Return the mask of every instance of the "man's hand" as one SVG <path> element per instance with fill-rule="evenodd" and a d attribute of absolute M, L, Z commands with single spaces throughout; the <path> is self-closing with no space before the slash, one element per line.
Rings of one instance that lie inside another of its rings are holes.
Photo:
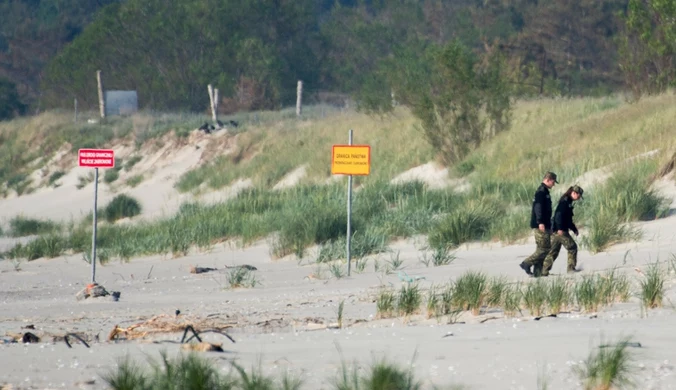
<path fill-rule="evenodd" d="M 557 233 L 559 236 L 563 236 L 564 232 L 562 230 L 558 230 Z"/>
<path fill-rule="evenodd" d="M 539 224 L 539 229 L 541 232 L 545 232 L 545 225 L 543 224 Z"/>
<path fill-rule="evenodd" d="M 576 229 L 574 232 L 574 233 L 577 237 L 579 234 L 578 230 Z"/>

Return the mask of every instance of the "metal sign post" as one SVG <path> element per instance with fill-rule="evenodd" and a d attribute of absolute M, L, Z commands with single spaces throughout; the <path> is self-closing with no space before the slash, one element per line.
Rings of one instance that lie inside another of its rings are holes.
<path fill-rule="evenodd" d="M 91 282 L 96 283 L 95 277 L 96 269 L 96 248 L 97 226 L 97 202 L 98 188 L 99 168 L 97 167 L 93 170 L 95 170 L 94 191 L 93 214 L 93 224 L 92 241 L 91 264 L 92 275 Z"/>
<path fill-rule="evenodd" d="M 350 276 L 351 272 L 351 225 L 352 193 L 352 189 L 353 177 L 350 173 L 348 176 L 347 203 L 347 235 L 346 239 L 347 263 L 347 275 Z M 353 131 L 351 128 L 349 131 L 349 140 L 348 145 L 351 146 L 353 145 Z"/>
<path fill-rule="evenodd" d="M 342 174 L 348 176 L 347 200 L 347 228 L 346 247 L 348 267 L 347 276 L 351 275 L 351 222 L 352 200 L 353 175 L 370 175 L 370 159 L 371 153 L 369 145 L 353 145 L 353 130 L 349 129 L 348 145 L 333 145 L 332 158 L 332 166 L 331 168 L 332 174 Z"/>
<path fill-rule="evenodd" d="M 96 271 L 96 249 L 97 227 L 97 204 L 98 192 L 99 168 L 114 168 L 115 164 L 114 151 L 111 149 L 80 149 L 78 152 L 79 167 L 85 167 L 94 168 L 95 172 L 94 187 L 93 218 L 92 220 L 93 224 L 92 241 L 91 264 L 92 275 L 91 282 L 96 283 L 95 275 Z"/>

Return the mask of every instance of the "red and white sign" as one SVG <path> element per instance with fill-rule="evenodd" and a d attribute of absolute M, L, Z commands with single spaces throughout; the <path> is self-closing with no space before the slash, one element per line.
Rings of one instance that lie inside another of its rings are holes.
<path fill-rule="evenodd" d="M 79 165 L 80 167 L 101 168 L 113 168 L 115 165 L 114 150 L 110 149 L 79 149 L 78 155 Z"/>

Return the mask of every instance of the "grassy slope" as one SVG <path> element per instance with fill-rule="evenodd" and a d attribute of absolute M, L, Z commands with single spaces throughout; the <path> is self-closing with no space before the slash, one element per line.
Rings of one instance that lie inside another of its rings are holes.
<path fill-rule="evenodd" d="M 330 149 L 332 144 L 345 142 L 349 128 L 355 129 L 355 142 L 372 145 L 372 176 L 359 179 L 367 190 L 357 197 L 356 246 L 364 249 L 362 254 L 383 249 L 382 245 L 392 238 L 417 234 L 429 234 L 431 243 L 438 249 L 477 239 L 497 239 L 511 241 L 527 234 L 528 209 L 533 192 L 545 170 L 555 170 L 564 184 L 570 184 L 582 173 L 655 149 L 661 150 L 650 166 L 628 171 L 611 185 L 599 189 L 595 209 L 611 210 L 601 217 L 593 212 L 582 212 L 593 229 L 606 229 L 608 225 L 639 218 L 645 208 L 656 204 L 645 191 L 647 177 L 664 157 L 673 153 L 676 131 L 672 125 L 676 111 L 674 96 L 666 94 L 630 105 L 615 97 L 594 99 L 544 100 L 518 103 L 514 113 L 512 130 L 483 145 L 452 170 L 455 176 L 465 175 L 471 184 L 470 192 L 459 196 L 450 190 L 428 191 L 419 186 L 394 187 L 385 183 L 398 173 L 434 159 L 434 153 L 417 128 L 415 120 L 406 109 L 398 109 L 391 116 L 375 117 L 322 107 L 306 110 L 304 120 L 297 120 L 289 110 L 275 113 L 253 113 L 237 118 L 247 125 L 237 135 L 240 150 L 183 176 L 178 184 L 181 190 L 192 190 L 204 182 L 215 188 L 226 186 L 235 178 L 252 178 L 260 190 L 247 192 L 233 203 L 208 207 L 196 206 L 186 207 L 174 218 L 128 227 L 111 226 L 101 231 L 102 249 L 114 256 L 127 257 L 147 253 L 169 252 L 184 253 L 192 244 L 204 247 L 224 239 L 242 236 L 248 241 L 280 232 L 274 244 L 276 254 L 303 253 L 303 247 L 314 244 L 324 244 L 320 258 L 327 260 L 340 256 L 344 231 L 344 184 L 286 190 L 281 197 L 267 192 L 286 173 L 303 164 L 309 165 L 307 183 L 325 181 L 330 175 Z M 172 126 L 182 132 L 201 121 L 198 117 L 184 118 L 173 116 L 173 122 L 163 119 L 117 119 L 119 134 L 143 134 L 145 138 L 161 134 Z M 47 252 L 58 255 L 64 250 L 86 250 L 82 228 L 71 228 L 65 239 L 44 239 L 49 250 L 34 248 L 27 252 L 15 251 L 20 256 L 34 257 Z M 613 195 L 628 179 L 638 175 L 642 177 L 633 184 L 632 204 Z M 70 127 L 53 132 L 81 143 L 80 137 L 91 133 Z M 20 120 L 3 125 L 0 129 L 18 129 Z M 623 237 L 610 236 L 596 248 Z M 125 132 L 125 122 L 133 128 Z"/>

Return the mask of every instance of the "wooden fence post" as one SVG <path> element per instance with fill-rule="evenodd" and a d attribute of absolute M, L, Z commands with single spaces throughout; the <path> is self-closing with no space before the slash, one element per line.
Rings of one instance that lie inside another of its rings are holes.
<path fill-rule="evenodd" d="M 99 104 L 100 112 L 100 116 L 102 119 L 106 117 L 105 110 L 105 102 L 103 90 L 103 85 L 101 75 L 101 71 L 97 70 L 96 74 L 97 78 L 98 90 Z"/>
<path fill-rule="evenodd" d="M 216 123 L 218 119 L 218 115 L 219 97 L 219 92 L 218 88 L 215 88 L 214 91 L 214 107 L 213 112 L 214 112 L 213 116 L 212 120 L 213 118 L 214 123 Z"/>
<path fill-rule="evenodd" d="M 212 119 L 215 123 L 216 119 L 216 115 L 214 107 L 214 93 L 213 88 L 211 84 L 208 84 L 208 90 L 210 101 L 210 106 L 212 114 Z"/>
<path fill-rule="evenodd" d="M 297 116 L 301 116 L 302 108 L 302 94 L 303 84 L 301 80 L 298 80 L 297 87 L 297 95 L 296 110 L 296 114 Z"/>

